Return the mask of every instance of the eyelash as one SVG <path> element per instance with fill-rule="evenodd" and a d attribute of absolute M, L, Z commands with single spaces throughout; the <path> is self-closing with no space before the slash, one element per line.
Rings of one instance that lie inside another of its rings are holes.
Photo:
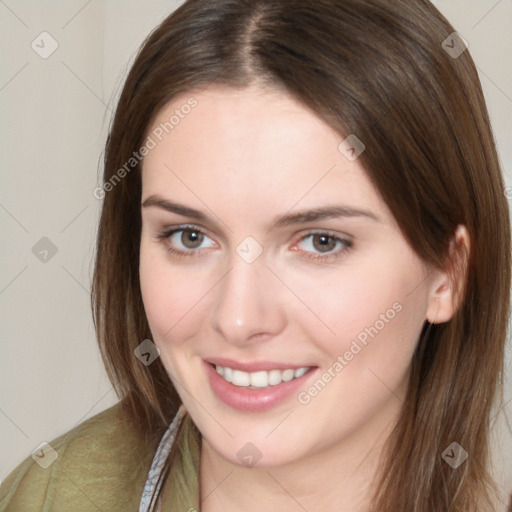
<path fill-rule="evenodd" d="M 323 235 L 333 239 L 336 242 L 340 242 L 345 248 L 333 253 L 323 254 L 306 252 L 306 255 L 301 257 L 322 262 L 339 258 L 354 248 L 354 245 L 352 240 L 341 238 L 328 231 L 310 231 L 300 238 L 299 242 L 300 242 L 314 235 Z M 205 231 L 195 226 L 185 225 L 163 231 L 154 236 L 158 240 L 156 241 L 162 242 L 168 239 L 176 233 L 183 231 L 190 231 L 200 233 L 206 236 L 208 236 Z M 196 250 L 182 251 L 166 245 L 166 250 L 168 251 L 178 258 L 184 258 L 197 257 L 201 255 L 202 251 L 201 249 Z"/>

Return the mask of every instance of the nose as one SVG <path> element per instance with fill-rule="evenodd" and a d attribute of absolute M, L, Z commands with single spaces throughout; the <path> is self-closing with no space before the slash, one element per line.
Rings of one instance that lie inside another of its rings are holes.
<path fill-rule="evenodd" d="M 213 328 L 226 341 L 233 345 L 242 346 L 274 337 L 282 331 L 286 323 L 286 313 L 283 301 L 278 300 L 282 293 L 282 285 L 272 272 L 267 268 L 263 255 L 251 263 L 246 262 L 234 252 L 230 262 L 230 269 L 217 286 L 216 296 L 214 300 L 211 315 L 211 324 Z"/>

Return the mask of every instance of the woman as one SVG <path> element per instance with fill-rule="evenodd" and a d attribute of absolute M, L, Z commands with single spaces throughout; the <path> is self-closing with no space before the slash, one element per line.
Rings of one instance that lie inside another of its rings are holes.
<path fill-rule="evenodd" d="M 343 0 L 299 1 L 188 0 L 147 38 L 126 80 L 106 146 L 104 184 L 95 192 L 104 199 L 99 229 L 92 304 L 99 343 L 108 374 L 122 402 L 49 444 L 60 454 L 50 471 L 43 472 L 30 459 L 18 467 L 2 485 L 3 510 L 64 510 L 72 504 L 78 510 L 231 510 L 472 511 L 506 510 L 505 495 L 491 480 L 489 460 L 489 418 L 500 397 L 510 289 L 510 227 L 504 187 L 478 75 L 463 40 L 428 1 Z"/>

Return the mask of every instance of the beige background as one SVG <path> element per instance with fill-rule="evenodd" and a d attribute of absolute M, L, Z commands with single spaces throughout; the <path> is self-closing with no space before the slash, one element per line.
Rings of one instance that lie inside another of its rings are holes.
<path fill-rule="evenodd" d="M 99 203 L 91 193 L 98 184 L 102 150 L 113 108 L 128 65 L 145 36 L 181 2 L 168 1 L 74 0 L 41 2 L 0 0 L 0 35 L 2 47 L 0 86 L 2 157 L 0 200 L 0 222 L 2 233 L 2 264 L 0 272 L 1 343 L 0 372 L 0 481 L 42 441 L 49 441 L 117 401 L 103 370 L 94 335 L 89 302 L 90 281 Z M 507 181 L 512 188 L 512 30 L 512 0 L 437 0 L 436 4 L 468 42 L 481 76 Z M 512 435 L 501 428 L 497 431 L 500 480 L 512 492 Z M 50 239 L 57 251 L 45 264 L 33 254 L 32 248 L 43 237 Z M 57 50 L 45 60 L 30 46 L 45 37 L 45 50 L 51 49 L 49 36 L 39 36 L 45 30 L 58 44 Z M 510 344 L 507 355 L 508 377 L 506 400 L 512 399 Z M 505 408 L 512 418 L 512 400 Z"/>

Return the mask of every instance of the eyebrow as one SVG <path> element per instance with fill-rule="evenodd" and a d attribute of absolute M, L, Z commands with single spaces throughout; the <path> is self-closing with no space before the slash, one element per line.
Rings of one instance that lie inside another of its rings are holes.
<path fill-rule="evenodd" d="M 334 204 L 323 207 L 318 207 L 293 213 L 288 213 L 273 219 L 272 228 L 276 227 L 280 228 L 292 225 L 333 218 L 341 218 L 364 217 L 380 223 L 381 219 L 374 213 L 368 210 L 360 209 L 344 205 L 338 205 Z M 150 195 L 142 203 L 141 207 L 157 207 L 167 211 L 173 213 L 188 217 L 203 222 L 212 222 L 207 215 L 200 211 L 178 203 L 172 202 L 157 195 Z"/>

